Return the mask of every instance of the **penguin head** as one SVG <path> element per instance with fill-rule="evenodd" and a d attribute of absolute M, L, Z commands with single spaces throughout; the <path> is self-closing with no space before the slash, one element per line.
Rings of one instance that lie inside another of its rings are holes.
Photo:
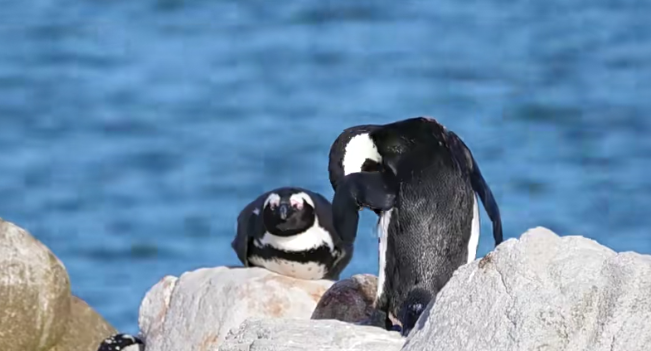
<path fill-rule="evenodd" d="M 278 236 L 290 236 L 302 233 L 314 225 L 315 221 L 315 213 L 314 202 L 308 194 L 298 189 L 288 188 L 283 188 L 272 192 L 265 200 L 262 213 L 263 221 L 267 231 L 272 234 Z"/>
<path fill-rule="evenodd" d="M 377 125 L 361 125 L 348 128 L 342 132 L 331 146 L 329 157 L 329 178 L 334 191 L 339 181 L 348 174 L 359 172 L 366 172 L 381 171 L 383 158 L 376 143 L 373 138 L 372 133 L 381 127 Z"/>
<path fill-rule="evenodd" d="M 144 342 L 137 337 L 127 334 L 116 334 L 105 339 L 101 342 L 97 350 L 98 351 L 144 351 Z"/>

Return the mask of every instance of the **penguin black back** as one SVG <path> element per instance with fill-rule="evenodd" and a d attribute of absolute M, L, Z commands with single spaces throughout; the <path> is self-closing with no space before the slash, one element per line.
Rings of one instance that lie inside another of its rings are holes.
<path fill-rule="evenodd" d="M 470 255 L 474 259 L 474 252 L 469 252 L 469 242 L 473 233 L 474 194 L 469 180 L 463 176 L 443 150 L 424 148 L 418 148 L 404 156 L 397 166 L 397 181 L 400 185 L 400 191 L 393 208 L 383 213 L 380 228 L 381 234 L 386 242 L 384 249 L 383 277 L 377 303 L 378 308 L 389 312 L 398 317 L 406 315 L 406 311 L 420 306 L 419 313 L 447 282 L 458 267 L 468 262 Z M 404 329 L 407 333 L 412 325 L 407 321 L 401 320 Z"/>
<path fill-rule="evenodd" d="M 460 137 L 432 118 L 424 117 L 415 117 L 383 125 L 362 125 L 346 128 L 333 143 L 330 150 L 328 170 L 330 182 L 336 193 L 338 183 L 348 176 L 354 173 L 364 173 L 369 177 L 381 177 L 383 183 L 391 183 L 393 177 L 397 173 L 396 166 L 404 156 L 428 144 L 432 145 L 433 139 L 440 146 L 448 150 L 454 163 L 459 167 L 464 175 L 469 178 L 473 189 L 479 197 L 493 225 L 493 234 L 496 247 L 503 241 L 502 223 L 499 207 L 485 179 L 470 150 Z M 382 175 L 369 175 L 365 173 L 378 173 Z M 372 209 L 378 214 L 378 209 Z"/>
<path fill-rule="evenodd" d="M 403 334 L 408 333 L 422 311 L 449 279 L 457 268 L 475 258 L 479 232 L 479 213 L 474 193 L 478 192 L 493 223 L 496 245 L 502 241 L 501 222 L 498 208 L 469 150 L 457 136 L 432 119 L 422 117 L 404 120 L 385 125 L 368 125 L 349 128 L 340 135 L 331 148 L 329 169 L 331 183 L 336 190 L 333 201 L 335 222 L 338 232 L 347 233 L 356 231 L 358 222 L 357 210 L 361 207 L 370 208 L 380 215 L 378 228 L 380 233 L 380 271 L 376 301 L 377 308 L 398 317 L 403 325 Z"/>

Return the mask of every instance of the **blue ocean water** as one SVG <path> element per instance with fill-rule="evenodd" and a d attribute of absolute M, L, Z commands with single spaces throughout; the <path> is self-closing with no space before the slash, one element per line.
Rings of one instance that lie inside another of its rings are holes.
<path fill-rule="evenodd" d="M 73 290 L 120 330 L 136 333 L 138 306 L 146 291 L 162 277 L 208 266 L 239 264 L 230 247 L 238 211 L 261 192 L 277 186 L 298 185 L 332 196 L 326 170 L 329 147 L 342 129 L 355 124 L 382 123 L 423 115 L 433 116 L 460 135 L 471 148 L 501 208 L 506 237 L 516 237 L 530 227 L 544 225 L 563 235 L 585 235 L 618 251 L 651 252 L 649 203 L 651 155 L 651 29 L 648 18 L 650 2 L 597 0 L 522 2 L 504 0 L 470 1 L 248 1 L 116 0 L 112 1 L 44 0 L 36 1 L 2 1 L 0 21 L 0 217 L 23 226 L 52 249 L 69 270 Z M 355 257 L 343 275 L 377 271 L 377 242 L 372 231 L 376 215 L 365 211 L 359 231 Z M 490 223 L 483 211 L 479 256 L 493 248 Z"/>

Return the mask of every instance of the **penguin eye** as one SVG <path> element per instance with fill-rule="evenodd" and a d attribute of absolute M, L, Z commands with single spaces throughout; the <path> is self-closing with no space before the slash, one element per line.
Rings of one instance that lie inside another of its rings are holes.
<path fill-rule="evenodd" d="M 370 159 L 366 159 L 361 168 L 362 172 L 378 172 L 382 170 L 382 168 L 381 164 L 375 161 Z"/>
<path fill-rule="evenodd" d="M 303 207 L 303 201 L 293 201 L 292 199 L 291 203 L 292 207 L 298 210 L 301 210 Z"/>

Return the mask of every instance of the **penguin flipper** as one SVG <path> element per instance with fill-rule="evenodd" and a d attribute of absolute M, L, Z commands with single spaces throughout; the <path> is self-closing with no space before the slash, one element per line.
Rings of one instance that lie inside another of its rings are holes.
<path fill-rule="evenodd" d="M 231 243 L 231 246 L 235 252 L 238 258 L 245 267 L 248 267 L 248 262 L 247 255 L 248 257 L 249 234 L 248 235 L 249 219 L 253 217 L 252 213 L 246 218 L 242 218 L 242 214 L 238 217 L 238 221 L 236 237 L 234 239 Z"/>
<path fill-rule="evenodd" d="M 387 174 L 382 172 L 358 172 L 349 174 L 342 179 L 337 186 L 333 199 L 333 217 L 335 229 L 341 238 L 344 246 L 351 247 L 355 241 L 359 219 L 359 215 L 358 211 L 365 207 L 374 210 L 386 211 L 393 207 L 396 195 L 395 187 L 393 187 L 393 183 Z"/>
<path fill-rule="evenodd" d="M 341 273 L 347 266 L 350 262 L 352 258 L 353 254 L 354 247 L 352 244 L 348 245 L 344 245 L 340 243 L 338 250 L 338 256 L 335 261 L 325 278 L 331 280 L 338 281 Z"/>
<path fill-rule="evenodd" d="M 448 145 L 454 157 L 457 161 L 464 172 L 468 174 L 470 178 L 473 190 L 478 194 L 487 213 L 493 224 L 493 234 L 496 247 L 503 241 L 503 234 L 501 218 L 499 207 L 494 197 L 490 188 L 486 182 L 470 150 L 458 135 L 451 131 L 447 130 L 446 133 Z"/>
<path fill-rule="evenodd" d="M 262 221 L 259 215 L 264 200 L 268 195 L 268 191 L 257 198 L 257 199 L 247 205 L 239 214 L 237 220 L 237 229 L 235 239 L 231 242 L 231 246 L 235 252 L 238 258 L 245 267 L 249 267 L 248 256 L 248 247 L 252 240 L 256 238 L 261 237 L 264 232 Z"/>

